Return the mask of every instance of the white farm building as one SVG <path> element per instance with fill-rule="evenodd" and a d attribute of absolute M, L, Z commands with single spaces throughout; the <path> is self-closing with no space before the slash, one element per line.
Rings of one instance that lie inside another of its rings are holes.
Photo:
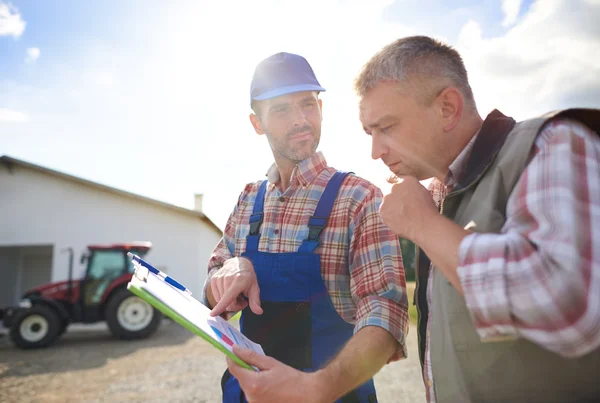
<path fill-rule="evenodd" d="M 66 280 L 68 276 L 69 254 L 62 252 L 69 247 L 73 248 L 75 258 L 73 269 L 74 277 L 82 276 L 85 269 L 79 258 L 87 249 L 88 245 L 127 243 L 137 241 L 150 241 L 153 247 L 144 258 L 185 285 L 196 295 L 200 292 L 205 279 L 207 263 L 212 250 L 222 235 L 222 231 L 201 211 L 202 195 L 196 195 L 196 208 L 192 210 L 165 203 L 79 178 L 6 156 L 0 156 L 0 251 L 0 307 L 18 302 L 23 292 L 35 286 L 52 281 Z"/>

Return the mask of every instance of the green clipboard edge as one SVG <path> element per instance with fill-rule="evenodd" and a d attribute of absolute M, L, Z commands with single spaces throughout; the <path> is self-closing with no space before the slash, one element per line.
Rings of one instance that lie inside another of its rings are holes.
<path fill-rule="evenodd" d="M 147 291 L 133 284 L 129 283 L 126 288 L 140 298 L 147 302 L 160 311 L 174 320 L 182 326 L 194 334 L 201 337 L 233 360 L 235 362 L 242 367 L 253 371 L 257 370 L 243 361 L 233 353 L 223 346 L 218 342 L 174 311 L 157 298 Z"/>

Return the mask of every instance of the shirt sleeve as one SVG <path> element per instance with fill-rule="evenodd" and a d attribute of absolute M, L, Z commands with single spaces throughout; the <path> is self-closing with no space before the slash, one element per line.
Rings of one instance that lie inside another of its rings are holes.
<path fill-rule="evenodd" d="M 349 260 L 351 279 L 351 291 L 357 306 L 355 328 L 355 333 L 365 326 L 378 326 L 388 331 L 399 343 L 396 353 L 390 358 L 389 363 L 407 357 L 405 338 L 408 332 L 409 323 L 405 276 L 399 240 L 397 236 L 384 224 L 379 215 L 379 207 L 382 201 L 382 193 L 377 189 L 370 192 L 361 205 L 351 223 L 351 231 Z"/>
<path fill-rule="evenodd" d="M 478 332 L 483 341 L 505 336 L 523 337 L 549 350 L 566 357 L 582 356 L 600 346 L 600 223 L 600 140 L 596 133 L 579 123 L 570 121 L 555 121 L 540 133 L 536 142 L 536 152 L 510 196 L 507 207 L 507 220 L 500 234 L 471 234 L 464 239 L 459 248 L 459 262 L 458 273 L 469 310 Z"/>
<path fill-rule="evenodd" d="M 234 208 L 227 221 L 223 235 L 212 252 L 208 262 L 208 270 L 206 279 L 204 283 L 201 295 L 200 300 L 204 305 L 209 306 L 208 300 L 206 294 L 207 288 L 210 283 L 212 277 L 216 271 L 222 267 L 225 261 L 234 257 L 235 255 L 235 235 L 237 223 L 237 215 L 240 202 L 246 193 L 248 185 L 239 198 L 238 202 Z"/>

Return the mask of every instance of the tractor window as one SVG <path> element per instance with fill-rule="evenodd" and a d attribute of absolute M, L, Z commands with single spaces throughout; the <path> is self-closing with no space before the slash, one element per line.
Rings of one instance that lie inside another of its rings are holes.
<path fill-rule="evenodd" d="M 122 275 L 125 268 L 125 253 L 121 250 L 96 250 L 91 253 L 89 267 L 83 291 L 83 300 L 85 305 L 89 306 L 97 304 L 101 302 L 104 294 L 110 285 L 112 281 Z"/>
<path fill-rule="evenodd" d="M 89 271 L 87 277 L 90 279 L 114 278 L 123 273 L 125 261 L 123 251 L 115 251 L 107 250 L 105 251 L 97 251 L 92 254 Z"/>

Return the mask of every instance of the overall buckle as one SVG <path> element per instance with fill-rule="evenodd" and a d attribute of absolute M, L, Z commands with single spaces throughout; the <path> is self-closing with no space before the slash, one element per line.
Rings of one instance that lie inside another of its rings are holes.
<path fill-rule="evenodd" d="M 261 224 L 262 224 L 263 218 L 263 214 L 262 212 L 260 213 L 252 214 L 249 221 L 250 221 L 250 230 L 249 235 L 257 235 Z"/>
<path fill-rule="evenodd" d="M 309 234 L 307 240 L 312 241 L 318 242 L 322 231 L 323 231 L 326 226 L 327 218 L 316 217 L 314 216 L 309 219 Z"/>

